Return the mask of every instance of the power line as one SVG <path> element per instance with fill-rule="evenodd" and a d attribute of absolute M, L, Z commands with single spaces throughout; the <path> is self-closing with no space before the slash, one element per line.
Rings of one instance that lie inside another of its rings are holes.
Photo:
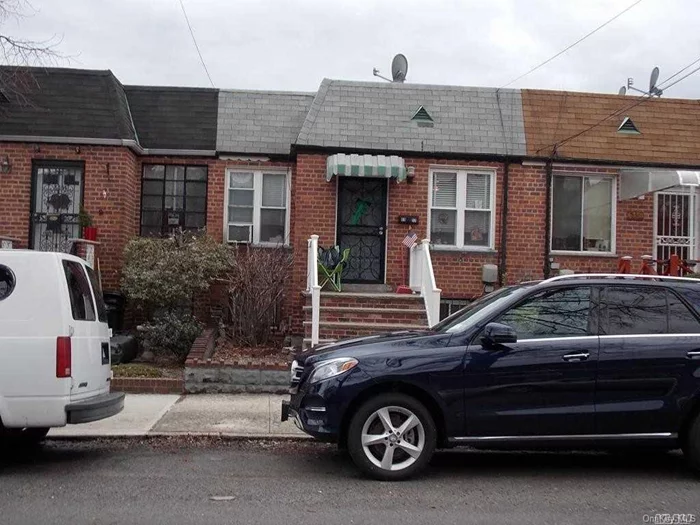
<path fill-rule="evenodd" d="M 700 58 L 699 58 L 694 61 L 682 69 L 677 72 L 673 75 L 664 80 L 661 84 L 667 82 L 692 66 L 697 63 L 700 62 Z"/>
<path fill-rule="evenodd" d="M 184 6 L 183 0 L 179 0 L 180 5 L 190 33 L 195 47 L 200 59 L 201 63 L 210 82 L 213 88 L 215 87 L 198 45 L 191 25 Z"/>
<path fill-rule="evenodd" d="M 514 83 L 528 75 L 552 61 L 568 51 L 612 22 L 643 1 L 644 0 L 637 0 L 625 9 L 591 31 L 561 51 L 522 74 L 501 87 L 500 89 L 504 88 Z"/>
<path fill-rule="evenodd" d="M 640 99 L 629 105 L 613 112 L 607 116 L 586 128 L 553 144 L 541 148 L 537 150 L 538 153 L 543 150 L 552 147 L 554 151 L 560 146 L 584 134 L 612 118 L 628 111 L 642 104 L 653 97 L 649 95 L 643 95 Z M 675 85 L 700 70 L 699 66 L 667 86 L 659 85 L 659 89 L 665 90 Z M 664 83 L 677 76 L 682 72 L 686 70 L 693 65 L 700 62 L 699 58 L 683 68 L 664 81 Z"/>

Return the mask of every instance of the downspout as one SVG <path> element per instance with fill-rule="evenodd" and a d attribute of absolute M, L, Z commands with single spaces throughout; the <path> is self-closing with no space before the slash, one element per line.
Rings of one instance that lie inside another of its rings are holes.
<path fill-rule="evenodd" d="M 551 249 L 551 244 L 550 240 L 551 236 L 551 209 L 552 187 L 552 158 L 551 156 L 547 159 L 545 172 L 546 174 L 546 195 L 545 218 L 544 260 L 543 271 L 544 279 L 548 279 L 551 275 L 550 263 Z"/>
<path fill-rule="evenodd" d="M 505 286 L 507 279 L 507 240 L 508 218 L 508 206 L 509 184 L 509 163 L 507 155 L 504 161 L 503 184 L 503 190 L 501 212 L 501 228 L 500 251 L 498 274 L 499 284 L 501 286 Z"/>

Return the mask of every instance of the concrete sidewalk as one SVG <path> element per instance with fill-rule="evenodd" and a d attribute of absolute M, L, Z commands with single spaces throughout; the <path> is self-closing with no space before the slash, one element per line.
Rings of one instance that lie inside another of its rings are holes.
<path fill-rule="evenodd" d="M 100 437 L 191 434 L 196 435 L 212 435 L 277 438 L 306 437 L 304 433 L 297 429 L 291 421 L 280 422 L 281 402 L 289 396 L 262 394 L 171 395 L 149 394 L 127 394 L 123 411 L 116 416 L 91 423 L 67 426 L 50 430 L 49 437 Z"/>

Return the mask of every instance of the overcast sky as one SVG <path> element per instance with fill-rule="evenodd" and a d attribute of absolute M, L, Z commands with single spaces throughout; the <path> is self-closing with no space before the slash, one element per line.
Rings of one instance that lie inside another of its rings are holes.
<path fill-rule="evenodd" d="M 402 52 L 409 58 L 408 82 L 499 87 L 556 53 L 635 1 L 625 0 L 184 0 L 193 30 L 216 87 L 231 88 L 315 91 L 323 78 L 371 81 L 373 66 L 389 76 L 391 57 Z M 45 39 L 55 35 L 62 37 L 59 51 L 71 58 L 60 65 L 112 70 L 124 84 L 204 86 L 210 85 L 193 44 L 178 0 L 30 0 L 35 12 L 18 22 L 4 24 L 2 32 L 31 39 Z M 696 0 L 645 0 L 572 50 L 511 86 L 615 93 L 632 76 L 637 87 L 647 87 L 652 66 L 659 65 L 662 81 L 700 56 L 700 2 Z M 668 90 L 667 96 L 700 98 L 700 72 Z"/>

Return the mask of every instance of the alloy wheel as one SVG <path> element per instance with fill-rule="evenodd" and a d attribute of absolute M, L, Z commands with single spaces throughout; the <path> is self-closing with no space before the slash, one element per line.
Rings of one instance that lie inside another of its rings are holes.
<path fill-rule="evenodd" d="M 387 406 L 374 411 L 366 420 L 363 426 L 361 434 L 362 448 L 367 458 L 376 466 L 384 470 L 399 471 L 407 468 L 414 464 L 424 451 L 426 439 L 424 427 L 417 415 L 407 408 L 398 406 Z"/>

